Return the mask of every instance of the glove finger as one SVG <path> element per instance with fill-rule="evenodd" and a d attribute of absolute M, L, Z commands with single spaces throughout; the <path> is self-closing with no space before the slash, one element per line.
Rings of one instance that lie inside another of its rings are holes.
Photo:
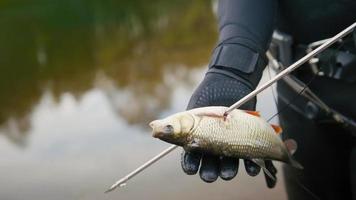
<path fill-rule="evenodd" d="M 267 170 L 269 170 L 275 179 L 276 180 L 274 180 L 267 175 L 268 174 L 264 173 L 266 182 L 268 188 L 271 188 L 275 187 L 277 179 L 276 176 L 277 171 L 273 164 L 271 160 L 266 160 L 265 163 Z"/>
<path fill-rule="evenodd" d="M 265 160 L 265 164 L 267 169 L 273 174 L 276 174 L 277 172 L 277 170 L 273 164 L 271 160 Z"/>
<path fill-rule="evenodd" d="M 192 175 L 196 174 L 199 168 L 200 162 L 202 156 L 200 153 L 194 152 L 187 152 L 183 150 L 181 156 L 181 166 L 184 172 L 189 175 Z"/>
<path fill-rule="evenodd" d="M 222 157 L 220 160 L 220 172 L 219 176 L 224 180 L 230 180 L 234 178 L 237 174 L 239 165 L 239 159 L 237 159 L 229 157 Z"/>
<path fill-rule="evenodd" d="M 261 169 L 258 165 L 250 160 L 246 159 L 244 159 L 244 163 L 246 171 L 250 176 L 254 176 L 258 175 Z"/>
<path fill-rule="evenodd" d="M 205 155 L 202 157 L 202 161 L 200 169 L 200 176 L 203 181 L 210 183 L 215 181 L 216 180 L 217 180 L 219 173 L 219 157 L 210 155 Z"/>

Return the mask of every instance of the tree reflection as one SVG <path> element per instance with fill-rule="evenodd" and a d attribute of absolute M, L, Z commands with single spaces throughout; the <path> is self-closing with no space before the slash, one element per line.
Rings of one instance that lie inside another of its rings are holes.
<path fill-rule="evenodd" d="M 96 80 L 104 76 L 111 80 L 110 87 L 105 86 L 105 90 L 115 110 L 130 123 L 142 123 L 149 118 L 153 118 L 161 111 L 169 106 L 172 87 L 163 82 L 167 69 L 173 69 L 177 66 L 183 65 L 189 68 L 197 67 L 207 62 L 216 38 L 216 30 L 210 2 L 202 0 L 198 1 L 179 0 L 169 1 L 160 0 L 154 1 L 133 0 L 123 1 L 108 0 L 72 1 L 15 1 L 5 0 L 0 3 L 1 18 L 0 23 L 1 28 L 0 37 L 0 123 L 8 137 L 17 144 L 24 144 L 27 130 L 30 128 L 29 117 L 33 108 L 39 101 L 45 89 L 49 89 L 57 102 L 63 92 L 69 92 L 78 98 L 94 86 Z M 129 93 L 127 103 L 123 104 L 115 97 L 115 93 L 119 93 L 124 91 Z"/>

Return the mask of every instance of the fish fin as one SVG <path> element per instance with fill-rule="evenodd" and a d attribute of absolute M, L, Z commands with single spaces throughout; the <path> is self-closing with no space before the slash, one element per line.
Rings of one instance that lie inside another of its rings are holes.
<path fill-rule="evenodd" d="M 282 133 L 283 130 L 282 129 L 280 126 L 272 124 L 270 124 L 271 126 L 274 130 L 276 134 L 278 134 Z"/>
<path fill-rule="evenodd" d="M 259 111 L 243 110 L 245 112 L 252 115 L 259 117 L 261 116 Z"/>
<path fill-rule="evenodd" d="M 297 148 L 297 144 L 295 140 L 291 139 L 288 139 L 284 141 L 284 143 L 287 149 L 290 154 L 291 155 L 292 155 L 296 152 Z"/>
<path fill-rule="evenodd" d="M 266 167 L 264 160 L 260 159 L 251 159 L 251 160 L 263 169 L 264 173 L 272 179 L 272 180 L 276 181 L 275 175 L 274 177 L 272 174 Z"/>
<path fill-rule="evenodd" d="M 300 169 L 301 170 L 305 168 L 297 161 L 293 158 L 294 157 L 289 156 L 289 164 L 295 168 L 298 169 Z"/>
<path fill-rule="evenodd" d="M 290 165 L 298 169 L 303 169 L 304 167 L 297 161 L 291 156 L 296 152 L 297 148 L 297 142 L 295 140 L 291 139 L 288 139 L 284 141 L 284 143 L 288 151 L 288 157 L 289 161 L 288 161 Z"/>
<path fill-rule="evenodd" d="M 194 139 L 190 141 L 187 145 L 187 147 L 191 150 L 193 150 L 199 147 L 199 144 L 200 140 L 196 138 L 194 138 Z"/>

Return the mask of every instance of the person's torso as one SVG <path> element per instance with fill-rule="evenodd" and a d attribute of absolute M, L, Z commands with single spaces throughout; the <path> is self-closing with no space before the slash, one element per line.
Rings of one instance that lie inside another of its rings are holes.
<path fill-rule="evenodd" d="M 319 40 L 331 37 L 354 22 L 356 21 L 356 0 L 280 0 L 279 2 L 277 28 L 282 31 L 291 34 L 295 43 L 307 44 Z"/>

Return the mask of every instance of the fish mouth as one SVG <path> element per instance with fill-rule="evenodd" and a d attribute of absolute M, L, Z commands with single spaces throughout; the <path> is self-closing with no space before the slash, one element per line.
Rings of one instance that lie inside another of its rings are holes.
<path fill-rule="evenodd" d="M 152 136 L 155 138 L 159 138 L 157 137 L 161 136 L 161 133 L 156 130 L 156 124 L 157 120 L 155 120 L 151 122 L 150 121 L 149 125 L 152 129 Z"/>
<path fill-rule="evenodd" d="M 149 125 L 153 130 L 157 122 L 157 120 L 153 120 L 155 121 L 151 121 L 149 124 Z"/>

